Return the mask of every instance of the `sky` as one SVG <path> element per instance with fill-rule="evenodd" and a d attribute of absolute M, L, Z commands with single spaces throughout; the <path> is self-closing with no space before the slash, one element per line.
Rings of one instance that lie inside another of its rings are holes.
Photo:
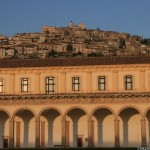
<path fill-rule="evenodd" d="M 0 34 L 7 36 L 12 36 L 17 33 L 32 32 L 41 32 L 42 25 L 61 27 L 67 26 L 71 20 L 75 24 L 81 22 L 85 23 L 86 27 L 89 29 L 97 29 L 99 26 L 99 29 L 107 31 L 113 31 L 124 32 L 128 33 L 132 35 L 139 35 L 145 38 L 150 38 L 150 0 L 0 0 Z"/>

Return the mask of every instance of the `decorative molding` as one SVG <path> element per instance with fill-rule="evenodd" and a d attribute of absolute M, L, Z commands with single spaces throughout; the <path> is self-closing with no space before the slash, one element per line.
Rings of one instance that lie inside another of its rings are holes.
<path fill-rule="evenodd" d="M 5 95 L 0 95 L 0 104 L 3 105 L 17 104 L 18 105 L 30 104 L 34 105 L 47 104 L 80 104 L 94 104 L 113 103 L 142 103 L 144 102 L 149 103 L 150 101 L 150 93 L 118 93 L 120 94 L 112 93 L 105 93 L 87 94 L 83 94 L 77 93 L 79 94 L 63 94 L 45 95 Z"/>
<path fill-rule="evenodd" d="M 25 71 L 26 69 L 29 70 L 34 71 L 32 72 L 39 71 L 49 70 L 53 71 L 51 70 L 56 70 L 56 72 L 60 70 L 61 70 L 61 71 L 65 69 L 65 70 L 74 69 L 80 69 L 84 70 L 85 69 L 89 69 L 89 67 L 92 71 L 95 70 L 103 69 L 108 68 L 106 69 L 111 70 L 116 69 L 117 66 L 118 70 L 122 70 L 122 69 L 127 67 L 129 70 L 129 68 L 133 69 L 135 68 L 137 70 L 142 70 L 140 69 L 145 70 L 146 68 L 146 70 L 148 69 L 149 71 L 150 67 L 149 64 L 116 64 L 118 65 L 114 64 L 110 64 L 112 65 L 101 65 L 89 66 L 91 65 L 85 66 L 66 66 L 68 67 L 64 66 L 63 68 L 61 67 L 42 67 L 38 68 L 34 67 L 30 68 L 27 67 L 23 68 L 15 68 L 16 73 L 18 71 Z M 0 68 L 0 71 L 5 71 L 5 75 L 8 70 L 8 73 L 14 71 L 14 68 Z"/>

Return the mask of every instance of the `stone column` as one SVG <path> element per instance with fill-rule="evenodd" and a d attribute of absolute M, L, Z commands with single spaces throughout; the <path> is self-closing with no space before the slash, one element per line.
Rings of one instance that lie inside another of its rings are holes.
<path fill-rule="evenodd" d="M 91 117 L 89 117 L 88 122 L 88 147 L 94 147 L 93 134 L 93 128 L 92 130 L 93 126 L 93 122 Z"/>
<path fill-rule="evenodd" d="M 144 69 L 140 71 L 140 87 L 141 85 L 140 89 L 143 90 L 140 92 L 145 92 L 145 70 Z"/>
<path fill-rule="evenodd" d="M 12 118 L 9 123 L 9 148 L 12 149 L 14 148 L 14 119 Z"/>
<path fill-rule="evenodd" d="M 37 117 L 35 119 L 35 148 L 40 148 L 40 119 L 41 118 Z"/>
<path fill-rule="evenodd" d="M 41 147 L 45 147 L 45 121 L 41 121 Z"/>
<path fill-rule="evenodd" d="M 62 135 L 62 147 L 66 147 L 66 119 L 64 118 L 62 118 L 62 123 L 61 121 L 62 125 L 62 129 L 61 127 Z"/>
<path fill-rule="evenodd" d="M 20 126 L 21 122 L 16 122 L 16 148 L 20 148 Z"/>
<path fill-rule="evenodd" d="M 66 126 L 65 124 L 66 128 L 65 126 L 66 130 L 65 128 L 66 132 L 66 146 L 69 147 L 70 145 L 69 132 L 70 129 L 69 128 L 70 121 L 66 121 Z"/>
<path fill-rule="evenodd" d="M 119 126 L 119 120 L 117 119 L 114 120 L 115 134 L 115 147 L 120 147 L 120 139 Z"/>
<path fill-rule="evenodd" d="M 91 122 L 91 126 L 92 132 L 91 130 L 92 134 L 91 132 L 92 136 L 92 144 L 94 148 L 94 120 L 92 120 Z"/>
<path fill-rule="evenodd" d="M 146 139 L 146 119 L 142 118 L 144 119 L 141 119 L 141 135 L 142 145 L 140 146 L 145 147 L 147 146 Z"/>

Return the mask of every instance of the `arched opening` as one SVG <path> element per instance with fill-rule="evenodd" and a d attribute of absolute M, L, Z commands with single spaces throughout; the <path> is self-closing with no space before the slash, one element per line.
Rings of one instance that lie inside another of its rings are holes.
<path fill-rule="evenodd" d="M 87 144 L 88 140 L 87 142 L 88 135 L 87 124 L 87 115 L 85 111 L 79 108 L 73 108 L 67 112 L 66 117 L 66 145 L 69 147 L 87 147 L 88 143 Z"/>
<path fill-rule="evenodd" d="M 35 116 L 33 112 L 27 109 L 21 109 L 17 111 L 14 116 L 14 147 L 19 148 L 28 148 L 35 147 Z"/>
<path fill-rule="evenodd" d="M 93 119 L 93 129 L 94 135 L 93 133 L 94 139 L 93 139 L 95 147 L 114 147 L 115 140 L 114 137 L 115 137 L 114 132 L 114 115 L 109 109 L 105 108 L 99 108 L 95 110 L 92 117 Z"/>
<path fill-rule="evenodd" d="M 4 112 L 6 111 L 0 110 L 0 148 L 8 148 L 9 142 L 9 117 L 8 113 Z"/>
<path fill-rule="evenodd" d="M 41 135 L 40 139 L 41 147 L 54 147 L 60 145 L 61 145 L 62 141 L 61 143 L 61 121 L 62 117 L 59 111 L 55 110 L 57 109 L 48 108 L 48 109 L 42 111 L 42 113 L 40 115 L 40 135 Z"/>
<path fill-rule="evenodd" d="M 127 107 L 129 108 L 124 108 L 124 109 L 120 111 L 119 116 L 120 124 L 119 129 L 120 127 L 120 145 L 124 147 L 136 147 L 141 146 L 141 116 L 140 112 L 136 109 L 131 107 Z"/>
<path fill-rule="evenodd" d="M 147 147 L 150 147 L 150 109 L 149 109 L 146 114 L 146 132 L 147 130 L 146 135 L 147 143 Z"/>

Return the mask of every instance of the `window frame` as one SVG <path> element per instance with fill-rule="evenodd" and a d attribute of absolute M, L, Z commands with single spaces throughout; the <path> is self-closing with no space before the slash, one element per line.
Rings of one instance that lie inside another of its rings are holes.
<path fill-rule="evenodd" d="M 81 89 L 80 85 L 80 81 L 81 81 L 80 77 L 76 76 L 74 77 L 72 77 L 72 91 L 80 91 L 80 87 Z M 77 90 L 76 88 L 77 85 Z M 77 79 L 77 83 L 76 81 Z"/>
<path fill-rule="evenodd" d="M 98 76 L 98 91 L 106 91 L 106 76 Z M 103 82 L 99 81 L 102 79 L 105 81 Z M 104 88 L 101 88 L 102 84 Z"/>
<path fill-rule="evenodd" d="M 133 76 L 131 75 L 126 75 L 124 78 L 125 90 L 133 90 Z M 126 81 L 130 78 L 132 80 L 128 81 Z M 129 87 L 132 87 L 130 88 L 128 88 L 128 85 L 129 83 Z"/>
<path fill-rule="evenodd" d="M 26 78 L 21 78 L 21 91 L 22 93 L 29 92 L 29 78 L 24 77 Z M 26 87 L 27 87 L 27 90 L 23 89 Z M 27 81 L 27 83 L 23 83 L 26 81 Z"/>
<path fill-rule="evenodd" d="M 49 77 L 45 77 L 45 93 L 48 94 L 55 94 L 56 90 L 56 78 L 52 76 L 47 76 Z M 50 89 L 51 85 L 53 90 L 50 90 L 51 88 Z M 52 81 L 52 83 L 49 82 Z M 47 83 L 47 81 L 48 81 L 48 82 Z"/>
<path fill-rule="evenodd" d="M 0 82 L 3 84 L 0 84 L 0 89 L 3 89 L 1 90 L 0 91 L 0 93 L 4 93 L 4 79 L 0 78 Z"/>

